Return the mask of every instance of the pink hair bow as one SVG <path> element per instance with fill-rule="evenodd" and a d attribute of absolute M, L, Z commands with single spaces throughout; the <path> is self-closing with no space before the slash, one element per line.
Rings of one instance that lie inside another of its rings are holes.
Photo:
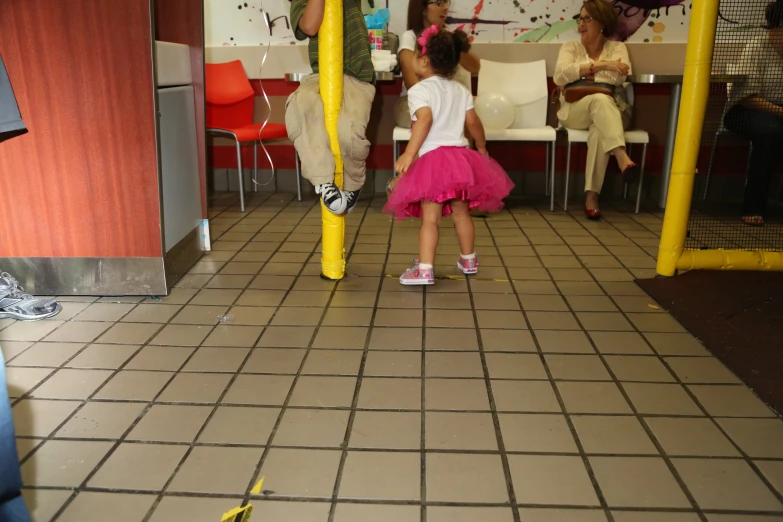
<path fill-rule="evenodd" d="M 426 55 L 427 51 L 427 46 L 431 37 L 439 33 L 439 29 L 437 25 L 432 25 L 423 31 L 417 42 L 421 48 L 421 55 Z"/>

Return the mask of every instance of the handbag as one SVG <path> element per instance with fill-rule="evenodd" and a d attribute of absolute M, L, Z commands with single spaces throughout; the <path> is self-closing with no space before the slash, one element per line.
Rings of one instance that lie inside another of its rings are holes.
<path fill-rule="evenodd" d="M 611 97 L 614 95 L 615 85 L 604 83 L 598 83 L 583 79 L 581 79 L 574 82 L 567 84 L 564 89 L 564 98 L 567 103 L 574 103 L 588 96 L 596 94 L 603 94 Z"/>

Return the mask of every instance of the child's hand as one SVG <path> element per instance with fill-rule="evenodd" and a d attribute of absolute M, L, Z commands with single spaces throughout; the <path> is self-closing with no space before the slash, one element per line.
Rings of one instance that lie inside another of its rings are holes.
<path fill-rule="evenodd" d="M 393 177 L 389 179 L 386 185 L 386 187 L 387 195 L 391 193 L 399 180 L 399 176 L 393 176 Z"/>
<path fill-rule="evenodd" d="M 398 159 L 395 165 L 395 170 L 398 174 L 402 175 L 406 173 L 410 167 L 416 157 L 408 153 L 403 153 Z"/>
<path fill-rule="evenodd" d="M 488 149 L 487 151 L 486 145 L 482 146 L 477 146 L 477 151 L 484 156 L 489 156 Z"/>

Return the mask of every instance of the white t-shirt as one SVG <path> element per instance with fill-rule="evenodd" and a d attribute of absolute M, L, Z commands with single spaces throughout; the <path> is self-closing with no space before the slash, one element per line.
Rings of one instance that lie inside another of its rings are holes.
<path fill-rule="evenodd" d="M 404 50 L 415 52 L 417 40 L 416 36 L 413 30 L 408 30 L 401 35 L 399 44 L 398 55 Z M 470 92 L 472 92 L 471 74 L 460 65 L 458 65 L 457 69 L 452 79 L 464 86 Z M 401 96 L 405 96 L 408 91 L 403 81 Z"/>
<path fill-rule="evenodd" d="M 737 82 L 733 85 L 730 94 L 729 105 L 733 106 L 749 96 L 759 96 L 776 105 L 783 105 L 783 87 L 781 80 L 783 76 L 783 61 L 772 45 L 768 34 L 764 34 L 749 41 L 743 53 L 735 73 L 746 76 L 746 80 Z"/>
<path fill-rule="evenodd" d="M 420 156 L 441 146 L 455 146 L 468 147 L 468 142 L 464 134 L 464 130 L 467 111 L 474 108 L 473 97 L 461 84 L 439 76 L 433 76 L 414 85 L 408 93 L 408 101 L 412 120 L 417 120 L 415 114 L 420 108 L 429 107 L 432 112 L 433 120 L 432 126 L 419 152 Z"/>

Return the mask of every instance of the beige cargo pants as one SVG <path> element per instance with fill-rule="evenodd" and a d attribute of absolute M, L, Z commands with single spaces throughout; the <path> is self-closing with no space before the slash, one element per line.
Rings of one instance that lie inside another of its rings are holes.
<path fill-rule="evenodd" d="M 302 162 L 302 175 L 315 186 L 334 181 L 335 162 L 331 151 L 325 126 L 324 107 L 320 94 L 319 75 L 313 74 L 303 78 L 298 89 L 287 99 L 285 121 L 289 137 L 293 142 Z M 366 161 L 369 154 L 370 143 L 366 136 L 366 131 L 376 90 L 374 85 L 357 80 L 350 76 L 344 75 L 343 101 L 338 124 L 338 138 L 344 166 L 344 191 L 356 191 L 363 187 L 366 177 Z"/>
<path fill-rule="evenodd" d="M 621 112 L 613 98 L 602 94 L 596 94 L 585 97 L 570 105 L 567 119 L 562 121 L 562 125 L 571 129 L 588 131 L 586 170 L 585 171 L 585 191 L 601 192 L 610 158 L 610 152 L 616 148 L 625 146 L 624 132 L 629 126 L 631 118 L 630 110 Z"/>

